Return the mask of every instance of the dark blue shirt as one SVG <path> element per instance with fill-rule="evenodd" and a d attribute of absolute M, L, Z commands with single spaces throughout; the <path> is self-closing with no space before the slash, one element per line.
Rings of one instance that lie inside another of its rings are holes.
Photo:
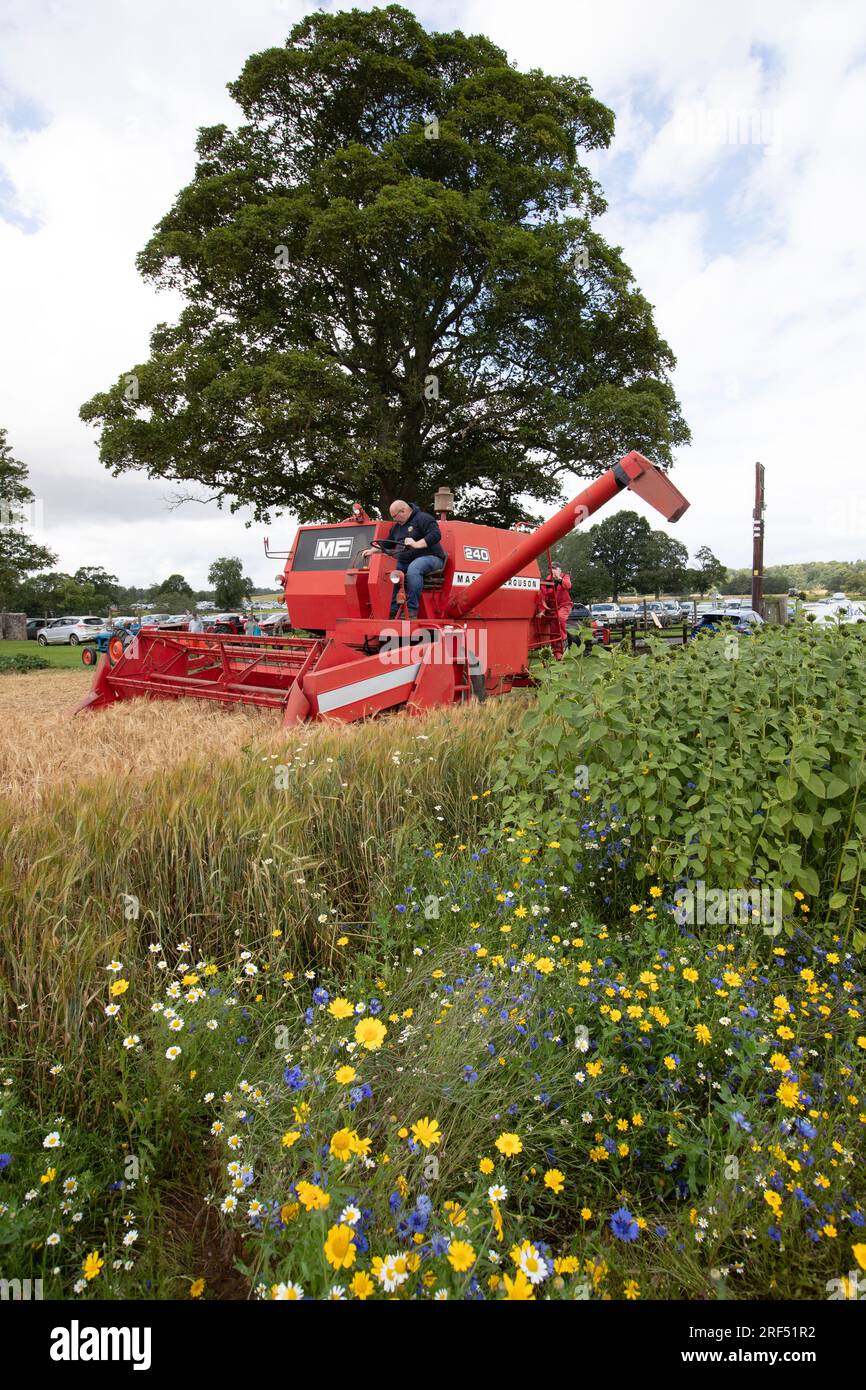
<path fill-rule="evenodd" d="M 422 512 L 415 505 L 406 523 L 394 523 L 389 531 L 387 550 L 396 549 L 397 559 L 405 562 L 426 555 L 432 555 L 443 559 L 447 558 L 444 550 L 441 545 L 441 533 L 436 519 L 432 515 Z M 403 543 L 407 537 L 427 542 L 423 548 L 406 547 Z"/>

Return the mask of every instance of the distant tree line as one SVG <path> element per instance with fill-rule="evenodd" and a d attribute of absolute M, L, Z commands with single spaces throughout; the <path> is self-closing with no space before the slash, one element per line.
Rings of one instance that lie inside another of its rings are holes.
<path fill-rule="evenodd" d="M 553 556 L 570 575 L 575 600 L 589 603 L 611 598 L 615 601 L 627 593 L 651 593 L 657 598 L 664 594 L 706 594 L 726 583 L 729 571 L 707 545 L 699 547 L 690 566 L 687 547 L 665 532 L 652 529 L 646 518 L 633 511 L 625 510 L 591 527 L 577 529 L 554 547 Z"/>

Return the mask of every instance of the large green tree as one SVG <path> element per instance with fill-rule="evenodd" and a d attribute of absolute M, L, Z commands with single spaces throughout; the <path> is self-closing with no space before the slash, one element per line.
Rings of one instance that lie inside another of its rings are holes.
<path fill-rule="evenodd" d="M 707 593 L 724 585 L 727 578 L 727 568 L 714 554 L 708 546 L 700 546 L 695 555 L 696 567 L 687 572 L 687 579 L 691 581 L 691 590 L 702 596 Z"/>
<path fill-rule="evenodd" d="M 651 592 L 657 600 L 663 592 L 672 594 L 684 589 L 688 563 L 688 551 L 687 546 L 662 531 L 652 529 L 643 550 L 640 567 L 634 580 L 639 592 Z"/>
<path fill-rule="evenodd" d="M 242 561 L 236 557 L 220 557 L 211 564 L 208 573 L 208 582 L 214 586 L 215 600 L 218 606 L 223 609 L 233 609 L 239 607 L 243 600 L 251 594 L 253 586 L 251 580 L 243 575 Z"/>
<path fill-rule="evenodd" d="M 152 335 L 150 356 L 82 406 L 82 418 L 101 427 L 100 458 L 116 474 L 133 468 L 182 483 L 204 484 L 215 498 L 252 507 L 257 520 L 285 507 L 307 521 L 343 517 L 356 497 L 384 510 L 399 495 L 429 504 L 440 482 L 461 489 L 461 513 L 507 525 L 522 515 L 521 493 L 548 504 L 561 499 L 565 473 L 593 476 L 634 446 L 664 464 L 689 435 L 669 380 L 674 359 L 623 259 L 591 226 L 606 205 L 580 154 L 609 146 L 614 118 L 582 79 L 516 71 L 504 52 L 483 36 L 427 32 L 410 12 L 394 4 L 385 9 L 311 14 L 293 28 L 284 46 L 253 55 L 229 90 L 244 114 L 236 130 L 220 124 L 199 131 L 196 172 L 137 259 L 140 272 L 154 284 L 181 292 L 188 303 L 175 324 L 160 323 Z"/>
<path fill-rule="evenodd" d="M 633 511 L 622 510 L 591 528 L 591 555 L 594 563 L 603 567 L 610 576 L 613 600 L 617 600 L 623 591 L 632 591 L 636 580 L 644 562 L 645 551 L 651 535 L 651 528 L 646 518 Z"/>
<path fill-rule="evenodd" d="M 35 498 L 27 482 L 27 467 L 13 457 L 5 429 L 0 428 L 0 609 L 6 609 L 23 602 L 22 586 L 32 572 L 53 564 L 56 557 L 51 551 L 34 541 L 28 531 L 28 511 Z"/>
<path fill-rule="evenodd" d="M 592 530 L 580 528 L 573 531 L 552 549 L 553 562 L 559 563 L 570 578 L 573 601 L 588 604 L 609 599 L 613 586 L 611 576 L 603 566 L 592 560 Z"/>

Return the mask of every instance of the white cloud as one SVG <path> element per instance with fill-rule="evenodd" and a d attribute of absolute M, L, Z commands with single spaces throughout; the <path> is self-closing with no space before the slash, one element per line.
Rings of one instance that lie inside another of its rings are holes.
<path fill-rule="evenodd" d="M 737 1 L 716 8 L 681 0 L 610 0 L 605 6 L 550 0 L 473 0 L 465 5 L 412 6 L 428 26 L 486 33 L 519 65 L 584 76 L 619 116 L 615 146 L 590 161 L 611 202 L 601 229 L 624 253 L 679 361 L 675 382 L 694 436 L 674 475 L 693 505 L 675 532 L 691 546 L 707 543 L 730 564 L 749 563 L 752 463 L 759 457 L 768 469 L 767 559 L 854 558 L 866 554 L 866 480 L 858 466 L 866 278 L 860 249 L 866 197 L 860 174 L 866 106 L 866 11 L 844 0 L 828 8 L 803 0 Z M 76 418 L 80 403 L 144 355 L 154 323 L 175 317 L 179 302 L 142 283 L 134 257 L 192 172 L 196 127 L 239 117 L 225 89 L 249 54 L 281 41 L 304 6 L 264 0 L 126 0 L 7 2 L 0 25 L 0 95 L 43 113 L 42 129 L 0 128 L 0 164 L 12 186 L 18 215 L 39 221 L 34 235 L 0 219 L 0 290 L 5 330 L 0 341 L 0 419 L 45 501 L 47 536 L 66 568 L 101 562 L 132 583 L 179 569 L 198 584 L 215 554 L 239 554 L 253 576 L 269 581 L 276 567 L 261 554 L 262 529 L 212 507 L 165 511 L 168 485 L 135 475 L 113 480 L 97 462 L 94 434 Z M 287 545 L 293 525 L 286 518 L 270 530 Z M 730 131 L 752 131 L 753 143 L 724 142 Z"/>

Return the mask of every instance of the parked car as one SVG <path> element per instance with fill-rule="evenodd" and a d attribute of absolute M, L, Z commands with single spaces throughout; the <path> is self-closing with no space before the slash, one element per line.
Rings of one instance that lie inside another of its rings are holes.
<path fill-rule="evenodd" d="M 26 620 L 26 636 L 27 640 L 36 640 L 38 632 L 51 620 L 44 618 L 33 618 Z"/>
<path fill-rule="evenodd" d="M 627 603 L 619 605 L 620 616 L 624 622 L 635 622 L 640 620 L 642 613 L 642 608 L 640 604 Z"/>
<path fill-rule="evenodd" d="M 732 629 L 744 635 L 750 634 L 753 628 L 763 624 L 764 620 L 754 609 L 712 609 L 700 614 L 692 630 L 692 638 L 703 632 L 716 632 Z"/>
<path fill-rule="evenodd" d="M 77 645 L 93 636 L 94 629 L 99 630 L 105 626 L 105 619 L 87 615 L 86 617 L 67 617 L 50 620 L 37 634 L 37 643 L 41 646 L 59 644 Z"/>
<path fill-rule="evenodd" d="M 669 620 L 671 625 L 679 625 L 682 621 L 684 615 L 681 604 L 677 601 L 662 601 L 662 609 L 669 615 Z"/>
<path fill-rule="evenodd" d="M 591 617 L 593 622 L 601 626 L 614 627 L 621 626 L 622 621 L 619 603 L 597 603 L 591 605 Z"/>
<path fill-rule="evenodd" d="M 291 630 L 291 621 L 286 610 L 269 613 L 259 619 L 259 625 L 264 636 L 277 636 L 282 635 Z"/>

